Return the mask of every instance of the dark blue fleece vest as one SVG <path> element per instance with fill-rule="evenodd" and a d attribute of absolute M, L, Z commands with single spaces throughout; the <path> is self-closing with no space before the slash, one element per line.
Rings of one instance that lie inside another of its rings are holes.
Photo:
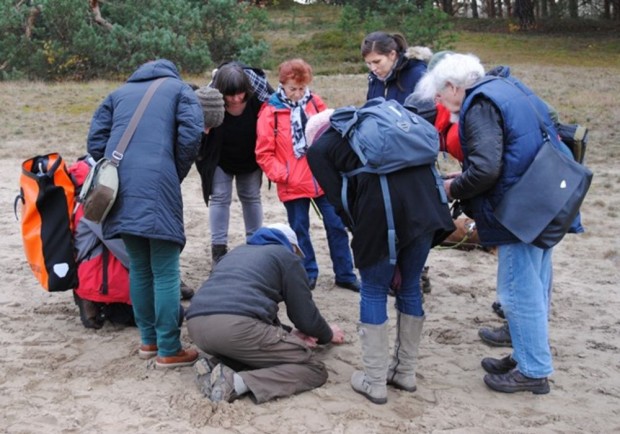
<path fill-rule="evenodd" d="M 543 143 L 543 136 L 535 109 L 547 127 L 548 131 L 555 131 L 545 103 L 523 84 L 514 78 L 486 77 L 467 91 L 461 110 L 459 133 L 465 158 L 463 169 L 467 168 L 467 145 L 464 141 L 464 126 L 467 121 L 467 112 L 473 102 L 480 97 L 490 100 L 500 111 L 503 123 L 504 146 L 502 160 L 502 171 L 496 185 L 486 192 L 470 200 L 466 204 L 476 222 L 476 224 L 481 241 L 484 245 L 496 245 L 513 243 L 520 241 L 494 218 L 493 212 L 507 190 L 522 176 Z"/>

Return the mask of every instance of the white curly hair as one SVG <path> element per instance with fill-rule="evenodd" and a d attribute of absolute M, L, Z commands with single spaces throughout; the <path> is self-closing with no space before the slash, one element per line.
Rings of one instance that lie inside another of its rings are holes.
<path fill-rule="evenodd" d="M 432 100 L 436 96 L 438 92 L 444 89 L 448 83 L 461 88 L 468 88 L 484 76 L 485 72 L 479 58 L 472 54 L 446 53 L 437 63 L 434 67 L 423 76 L 416 87 L 415 92 L 416 97 L 422 100 Z"/>

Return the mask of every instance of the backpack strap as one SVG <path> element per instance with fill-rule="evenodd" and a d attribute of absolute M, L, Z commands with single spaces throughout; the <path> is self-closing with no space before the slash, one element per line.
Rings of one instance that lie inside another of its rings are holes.
<path fill-rule="evenodd" d="M 341 193 L 341 200 L 343 208 L 343 209 L 352 225 L 356 224 L 355 223 L 351 215 L 348 203 L 347 191 L 348 189 L 348 174 L 343 173 L 342 176 L 343 179 Z"/>
<path fill-rule="evenodd" d="M 125 151 L 151 99 L 157 89 L 168 77 L 163 77 L 156 80 L 150 85 L 140 102 L 120 140 L 112 154 L 111 162 L 117 167 L 122 159 Z"/>
<path fill-rule="evenodd" d="M 388 245 L 390 264 L 395 266 L 396 262 L 396 236 L 394 219 L 393 215 L 393 211 L 388 183 L 386 175 L 379 175 L 385 210 L 388 230 Z"/>
<path fill-rule="evenodd" d="M 102 285 L 99 292 L 103 295 L 108 295 L 109 291 L 109 287 L 108 282 L 109 278 L 108 274 L 109 258 L 109 250 L 103 245 L 102 258 L 102 265 L 103 269 L 102 280 Z"/>
<path fill-rule="evenodd" d="M 387 178 L 385 175 L 378 175 L 380 182 L 384 204 L 387 225 L 388 247 L 390 262 L 390 264 L 395 265 L 397 257 L 396 252 L 396 235 L 393 211 Z M 354 176 L 363 172 L 369 172 L 365 167 L 361 167 L 352 171 L 342 174 L 343 180 L 341 192 L 341 200 L 343 208 L 351 223 L 354 225 L 354 221 L 351 215 L 347 195 L 349 177 Z"/>
<path fill-rule="evenodd" d="M 435 178 L 436 186 L 442 203 L 447 204 L 449 203 L 445 189 L 443 185 L 443 179 L 440 172 L 439 171 L 435 165 L 431 165 L 431 169 L 433 174 Z"/>

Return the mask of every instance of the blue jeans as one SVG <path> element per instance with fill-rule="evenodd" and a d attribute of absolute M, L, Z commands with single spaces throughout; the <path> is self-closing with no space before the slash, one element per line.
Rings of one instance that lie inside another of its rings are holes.
<path fill-rule="evenodd" d="M 401 286 L 396 292 L 396 307 L 399 312 L 413 316 L 424 316 L 420 278 L 431 247 L 433 234 L 429 233 L 421 236 L 397 252 L 397 262 L 401 276 Z M 387 320 L 387 299 L 390 286 L 395 270 L 395 265 L 391 265 L 388 256 L 371 266 L 359 269 L 361 279 L 360 322 L 370 324 L 384 324 Z"/>
<path fill-rule="evenodd" d="M 227 174 L 218 165 L 214 174 L 209 205 L 209 219 L 212 245 L 227 245 L 230 216 L 230 207 L 232 199 L 233 179 L 236 178 L 236 185 L 237 195 L 241 203 L 245 228 L 246 240 L 250 237 L 262 226 L 263 216 L 261 197 L 262 171 L 258 169 L 251 173 L 236 175 Z"/>
<path fill-rule="evenodd" d="M 334 207 L 330 204 L 325 195 L 314 199 L 314 200 L 322 215 L 336 282 L 351 283 L 358 280 L 353 270 L 353 264 L 347 231 L 342 221 L 335 211 Z M 296 234 L 298 239 L 299 245 L 305 256 L 303 260 L 305 269 L 309 279 L 317 279 L 319 272 L 315 254 L 310 237 L 309 229 L 310 223 L 309 215 L 310 199 L 302 198 L 284 202 L 287 213 L 289 224 Z"/>
<path fill-rule="evenodd" d="M 517 362 L 519 371 L 527 377 L 536 378 L 548 377 L 553 371 L 551 354 L 548 335 L 548 321 L 550 294 L 550 289 L 552 278 L 552 249 L 540 249 L 529 244 L 518 243 L 498 246 L 498 254 L 497 292 L 509 326 L 513 349 L 513 358 Z"/>
<path fill-rule="evenodd" d="M 180 275 L 179 260 L 181 248 L 179 244 L 168 241 L 151 239 L 123 234 L 122 238 L 125 244 L 130 261 L 130 294 L 136 323 L 140 331 L 142 344 L 150 345 L 156 344 L 158 348 L 158 355 L 163 357 L 175 355 L 182 349 L 180 338 L 179 320 L 180 300 Z"/>

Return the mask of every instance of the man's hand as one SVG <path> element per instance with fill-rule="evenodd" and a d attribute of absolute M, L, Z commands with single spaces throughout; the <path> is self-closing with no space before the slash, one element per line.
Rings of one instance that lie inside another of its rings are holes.
<path fill-rule="evenodd" d="M 291 331 L 291 333 L 299 338 L 311 349 L 316 348 L 317 344 L 317 338 L 309 336 L 296 329 L 295 329 Z"/>
<path fill-rule="evenodd" d="M 345 341 L 345 335 L 343 331 L 338 325 L 332 324 L 330 327 L 333 333 L 333 337 L 332 338 L 331 343 L 336 344 L 343 344 Z"/>
<path fill-rule="evenodd" d="M 444 179 L 443 184 L 445 192 L 449 201 L 452 201 L 453 199 L 450 193 L 450 186 L 454 179 L 455 178 L 450 178 L 448 179 Z"/>

